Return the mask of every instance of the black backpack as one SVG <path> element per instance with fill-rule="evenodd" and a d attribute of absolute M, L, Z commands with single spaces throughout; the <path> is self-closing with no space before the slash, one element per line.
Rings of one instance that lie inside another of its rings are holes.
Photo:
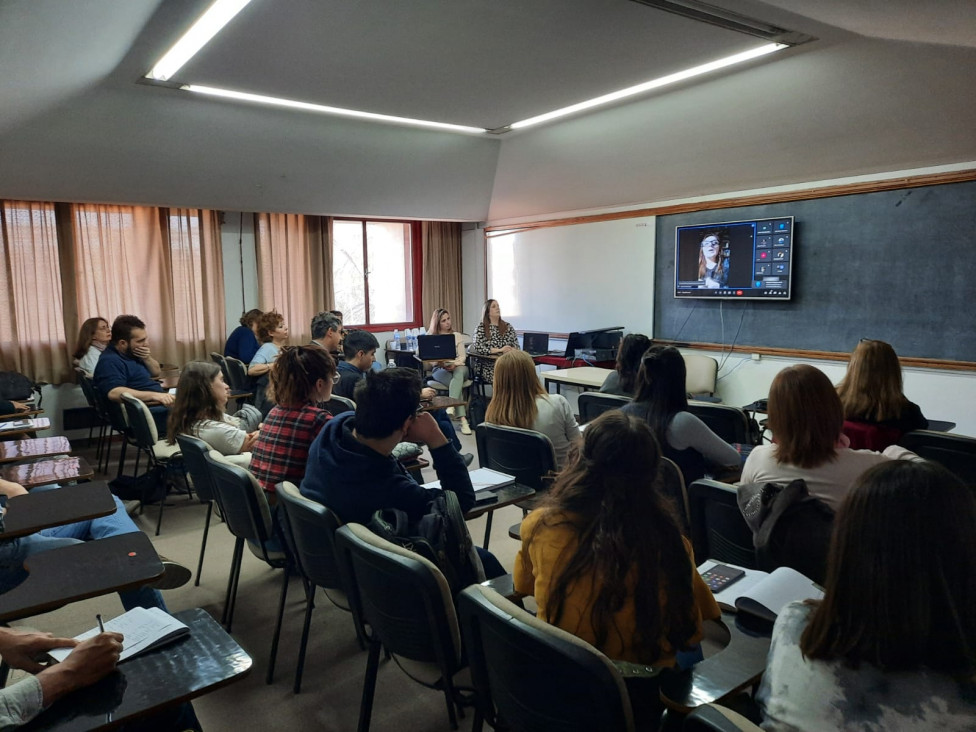
<path fill-rule="evenodd" d="M 484 571 L 478 558 L 456 495 L 451 491 L 438 490 L 430 491 L 432 495 L 426 514 L 416 523 L 410 523 L 405 512 L 399 509 L 384 509 L 375 511 L 367 527 L 384 539 L 417 553 L 435 564 L 444 575 L 454 597 L 467 586 L 484 581 Z"/>
<path fill-rule="evenodd" d="M 27 399 L 36 392 L 38 396 L 38 404 L 39 406 L 41 393 L 40 386 L 23 374 L 15 371 L 0 371 L 0 399 L 11 401 L 22 401 Z"/>
<path fill-rule="evenodd" d="M 467 417 L 472 428 L 476 427 L 485 421 L 485 415 L 487 407 L 488 398 L 481 394 L 471 393 L 467 409 Z"/>

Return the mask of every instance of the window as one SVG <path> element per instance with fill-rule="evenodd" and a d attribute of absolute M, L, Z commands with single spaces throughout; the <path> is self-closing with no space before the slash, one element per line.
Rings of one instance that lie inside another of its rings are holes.
<path fill-rule="evenodd" d="M 411 222 L 335 219 L 333 223 L 333 280 L 336 309 L 342 311 L 345 325 L 381 328 L 410 327 L 419 325 L 421 248 L 418 224 Z"/>

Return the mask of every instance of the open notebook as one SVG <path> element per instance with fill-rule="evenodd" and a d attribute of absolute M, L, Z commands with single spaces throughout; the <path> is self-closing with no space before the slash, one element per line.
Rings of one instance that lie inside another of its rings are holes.
<path fill-rule="evenodd" d="M 121 633 L 124 638 L 120 662 L 139 654 L 159 647 L 190 633 L 189 627 L 159 608 L 148 608 L 136 607 L 123 614 L 104 623 L 105 631 Z M 62 661 L 71 653 L 70 647 L 50 650 L 49 655 L 58 661 Z M 74 638 L 81 642 L 100 633 L 98 626 Z"/>
<path fill-rule="evenodd" d="M 774 621 L 785 606 L 793 601 L 811 599 L 822 599 L 823 591 L 817 584 L 797 571 L 787 567 L 780 567 L 769 573 L 758 570 L 744 569 L 745 575 L 713 595 L 722 609 L 748 613 L 769 621 Z M 697 568 L 701 574 L 720 563 L 708 560 Z M 741 568 L 726 564 L 737 569 Z"/>

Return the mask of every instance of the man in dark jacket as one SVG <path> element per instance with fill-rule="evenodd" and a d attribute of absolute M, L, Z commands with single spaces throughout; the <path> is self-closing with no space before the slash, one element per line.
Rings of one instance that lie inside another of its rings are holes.
<path fill-rule="evenodd" d="M 299 489 L 303 495 L 333 509 L 343 522 L 367 524 L 375 511 L 386 508 L 396 508 L 405 512 L 411 521 L 419 520 L 426 512 L 429 500 L 428 491 L 420 486 L 392 455 L 393 448 L 402 441 L 420 442 L 427 445 L 442 488 L 456 493 L 462 511 L 467 512 L 475 505 L 475 497 L 470 478 L 462 458 L 451 446 L 430 414 L 419 411 L 421 385 L 419 375 L 414 369 L 393 368 L 366 374 L 355 390 L 356 411 L 339 415 L 325 426 L 311 445 L 305 476 Z M 505 573 L 491 554 L 479 549 L 487 577 Z"/>

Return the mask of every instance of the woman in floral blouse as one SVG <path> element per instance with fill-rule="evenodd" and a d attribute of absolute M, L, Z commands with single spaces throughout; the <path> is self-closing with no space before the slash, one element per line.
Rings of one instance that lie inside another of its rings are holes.
<path fill-rule="evenodd" d="M 482 319 L 477 327 L 471 351 L 476 354 L 495 355 L 500 355 L 510 351 L 519 349 L 515 328 L 501 318 L 498 302 L 492 298 L 485 302 Z M 474 365 L 484 383 L 492 383 L 494 374 L 494 362 L 479 358 Z"/>

